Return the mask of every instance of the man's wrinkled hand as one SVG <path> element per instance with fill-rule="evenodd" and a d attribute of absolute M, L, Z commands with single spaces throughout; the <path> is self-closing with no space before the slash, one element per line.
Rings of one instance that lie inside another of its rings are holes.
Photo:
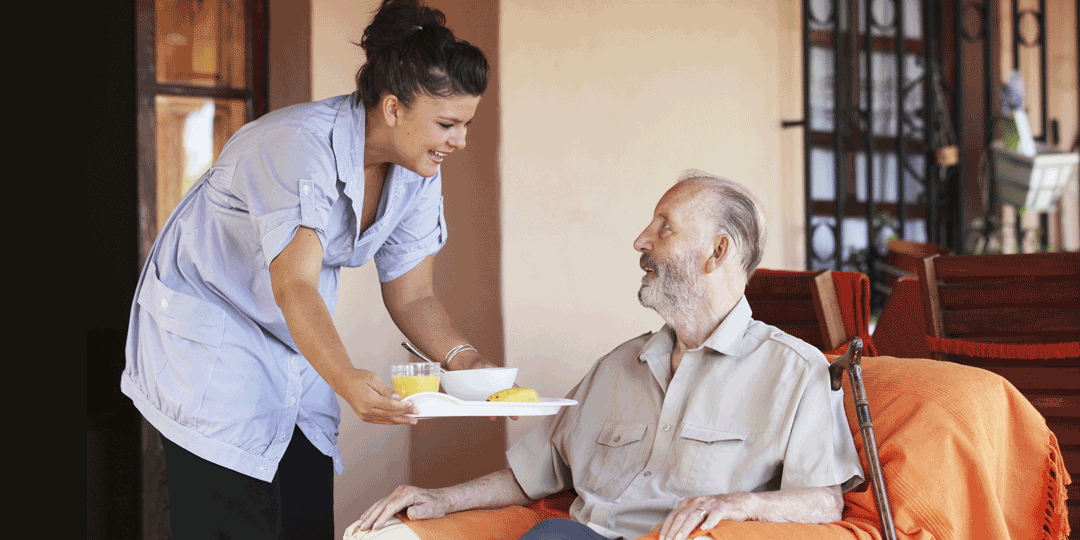
<path fill-rule="evenodd" d="M 407 509 L 406 515 L 410 519 L 430 519 L 442 517 L 448 512 L 449 504 L 440 495 L 440 491 L 426 489 L 405 485 L 400 485 L 391 494 L 376 503 L 363 513 L 359 521 L 359 530 L 364 531 L 379 529 L 391 518 L 403 509 Z"/>
<path fill-rule="evenodd" d="M 380 377 L 371 371 L 356 369 L 351 369 L 341 380 L 335 381 L 334 390 L 345 399 L 364 422 L 378 424 L 416 424 L 417 420 L 405 415 L 416 413 L 413 404 L 402 402 L 400 395 L 382 381 Z"/>
<path fill-rule="evenodd" d="M 732 521 L 745 521 L 749 519 L 748 502 L 752 494 L 736 493 L 728 495 L 707 496 L 684 498 L 678 505 L 667 517 L 660 527 L 660 540 L 685 540 L 695 530 L 699 527 L 703 530 L 713 529 L 723 520 Z"/>

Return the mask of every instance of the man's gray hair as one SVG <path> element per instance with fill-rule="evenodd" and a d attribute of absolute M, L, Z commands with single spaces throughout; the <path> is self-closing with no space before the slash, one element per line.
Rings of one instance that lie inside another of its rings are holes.
<path fill-rule="evenodd" d="M 679 175 L 677 182 L 695 181 L 704 188 L 706 195 L 710 199 L 707 203 L 712 221 L 717 225 L 717 233 L 726 232 L 731 236 L 737 249 L 741 256 L 741 262 L 748 279 L 752 276 L 762 259 L 766 236 L 765 218 L 759 202 L 749 189 L 739 183 L 695 169 L 687 169 Z"/>

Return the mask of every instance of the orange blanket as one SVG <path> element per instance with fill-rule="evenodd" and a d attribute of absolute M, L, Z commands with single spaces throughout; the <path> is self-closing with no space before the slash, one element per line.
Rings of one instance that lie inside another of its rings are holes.
<path fill-rule="evenodd" d="M 931 360 L 873 357 L 863 359 L 863 376 L 898 537 L 905 539 L 1065 539 L 1069 532 L 1065 507 L 1065 485 L 1071 482 L 1061 460 L 1057 442 L 1040 415 L 1012 385 L 999 376 L 982 369 Z M 865 484 L 845 494 L 843 521 L 821 525 L 723 522 L 713 530 L 694 533 L 727 539 L 881 539 L 880 522 L 871 489 Z M 435 521 L 405 521 L 422 539 L 456 539 L 515 538 L 546 517 L 565 516 L 574 495 L 564 492 L 530 506 L 458 513 Z M 853 407 L 848 399 L 846 407 L 856 446 L 866 465 Z M 845 393 L 851 395 L 845 375 Z"/>

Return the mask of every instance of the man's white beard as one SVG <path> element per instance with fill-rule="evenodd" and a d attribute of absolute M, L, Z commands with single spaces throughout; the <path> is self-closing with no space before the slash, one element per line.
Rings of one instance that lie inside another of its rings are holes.
<path fill-rule="evenodd" d="M 705 282 L 702 275 L 692 273 L 696 258 L 694 253 L 690 252 L 670 262 L 661 264 L 652 259 L 647 252 L 642 258 L 646 265 L 654 269 L 654 277 L 650 282 L 642 284 L 638 294 L 639 300 L 643 306 L 657 311 L 666 322 L 686 320 L 702 302 L 706 291 Z"/>

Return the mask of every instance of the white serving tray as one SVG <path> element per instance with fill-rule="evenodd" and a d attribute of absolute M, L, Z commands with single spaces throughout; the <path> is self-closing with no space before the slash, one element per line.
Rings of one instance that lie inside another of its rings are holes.
<path fill-rule="evenodd" d="M 555 414 L 561 407 L 578 404 L 575 400 L 559 398 L 541 398 L 541 402 L 509 402 L 465 401 L 444 393 L 434 392 L 422 392 L 405 397 L 402 402 L 411 402 L 416 406 L 417 414 L 408 416 L 418 418 L 479 416 L 545 416 Z"/>

